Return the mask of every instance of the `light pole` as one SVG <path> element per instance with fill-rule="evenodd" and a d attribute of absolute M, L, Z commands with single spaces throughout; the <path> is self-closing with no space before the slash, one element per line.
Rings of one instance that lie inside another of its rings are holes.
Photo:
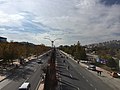
<path fill-rule="evenodd" d="M 47 40 L 51 41 L 52 47 L 54 46 L 54 42 L 57 40 L 60 40 L 62 38 L 57 38 L 53 40 L 52 40 L 49 38 L 43 38 L 45 39 L 49 39 Z"/>
<path fill-rule="evenodd" d="M 56 66 L 55 68 L 56 64 L 55 66 L 56 55 L 56 51 L 54 47 L 54 43 L 57 39 L 58 40 L 62 38 L 57 38 L 53 40 L 52 40 L 49 38 L 45 38 L 43 39 L 47 39 L 51 42 L 52 46 L 52 50 L 53 49 L 51 53 L 51 56 L 48 62 L 48 65 L 46 75 L 46 80 L 44 81 L 46 81 L 44 89 L 47 90 L 55 90 L 55 88 L 57 84 L 56 70 Z"/>

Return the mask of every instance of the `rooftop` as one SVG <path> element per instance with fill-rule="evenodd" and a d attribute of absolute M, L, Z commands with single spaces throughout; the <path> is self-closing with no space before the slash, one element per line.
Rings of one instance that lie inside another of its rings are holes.
<path fill-rule="evenodd" d="M 0 39 L 6 39 L 8 38 L 2 37 L 0 35 Z"/>

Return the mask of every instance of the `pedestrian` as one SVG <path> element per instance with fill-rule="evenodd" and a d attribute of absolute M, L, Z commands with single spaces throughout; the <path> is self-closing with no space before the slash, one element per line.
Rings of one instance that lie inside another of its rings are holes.
<path fill-rule="evenodd" d="M 70 68 L 70 66 L 68 66 L 68 71 Z"/>
<path fill-rule="evenodd" d="M 97 75 L 99 75 L 99 71 L 97 69 Z"/>
<path fill-rule="evenodd" d="M 44 75 L 42 75 L 42 82 L 44 79 Z"/>
<path fill-rule="evenodd" d="M 77 63 L 79 64 L 80 61 L 78 59 Z"/>
<path fill-rule="evenodd" d="M 100 77 L 102 72 L 103 71 L 100 71 Z"/>

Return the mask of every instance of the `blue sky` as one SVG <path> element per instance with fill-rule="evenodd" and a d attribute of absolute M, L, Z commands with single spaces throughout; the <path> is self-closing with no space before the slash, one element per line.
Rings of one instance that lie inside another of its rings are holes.
<path fill-rule="evenodd" d="M 50 37 L 52 41 L 53 40 L 57 38 L 62 38 L 61 40 L 57 40 L 55 43 L 56 46 L 63 45 L 70 45 L 75 43 L 78 41 L 80 41 L 82 45 L 93 43 L 106 41 L 111 40 L 120 40 L 120 0 L 0 0 L 0 36 L 8 37 L 8 41 L 12 40 L 15 41 L 25 41 L 37 44 L 41 44 L 42 43 L 46 45 L 51 45 L 50 41 L 43 39 L 46 37 Z"/>

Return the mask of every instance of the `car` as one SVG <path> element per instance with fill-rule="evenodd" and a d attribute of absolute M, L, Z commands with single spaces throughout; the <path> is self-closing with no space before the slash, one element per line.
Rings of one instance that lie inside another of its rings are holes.
<path fill-rule="evenodd" d="M 30 90 L 31 85 L 30 84 L 29 82 L 24 82 L 19 88 L 19 90 Z"/>
<path fill-rule="evenodd" d="M 46 56 L 49 56 L 49 54 L 46 54 Z"/>
<path fill-rule="evenodd" d="M 41 59 L 36 62 L 39 64 L 43 64 L 42 60 Z"/>
<path fill-rule="evenodd" d="M 112 77 L 117 78 L 119 77 L 117 72 L 112 72 L 111 75 Z"/>
<path fill-rule="evenodd" d="M 87 68 L 87 69 L 95 71 L 96 70 L 96 66 L 94 65 L 89 65 Z"/>
<path fill-rule="evenodd" d="M 120 72 L 118 73 L 117 73 L 120 78 Z"/>

